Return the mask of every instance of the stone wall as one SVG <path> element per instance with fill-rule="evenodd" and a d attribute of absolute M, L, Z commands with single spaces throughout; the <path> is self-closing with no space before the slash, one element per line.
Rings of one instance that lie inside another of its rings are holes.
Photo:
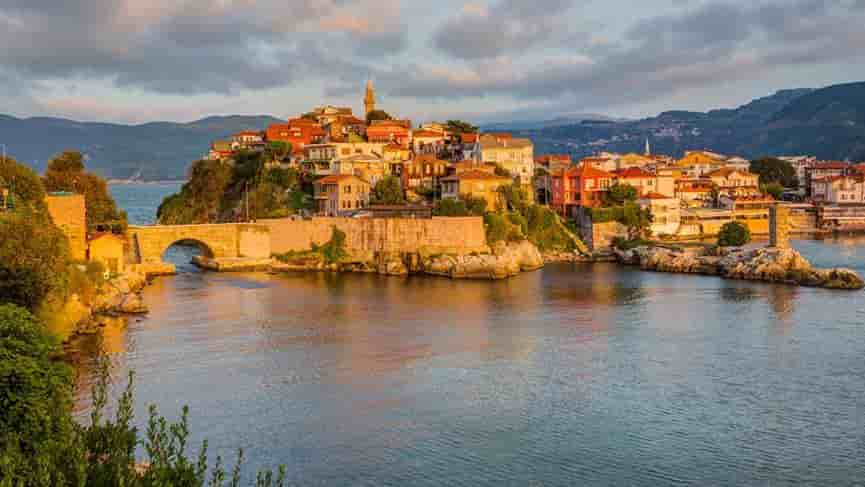
<path fill-rule="evenodd" d="M 238 239 L 237 248 L 238 257 L 247 258 L 270 258 L 272 253 L 271 244 L 271 235 L 268 227 L 263 225 L 249 224 L 239 224 L 237 227 L 237 235 Z"/>
<path fill-rule="evenodd" d="M 249 257 L 254 258 L 267 257 L 271 255 L 268 226 L 252 224 L 205 224 L 203 225 L 153 226 L 130 226 L 128 232 L 130 242 L 133 246 L 131 263 L 159 263 L 164 252 L 172 244 L 183 241 L 191 241 L 201 246 L 208 257 L 223 258 Z"/>
<path fill-rule="evenodd" d="M 583 241 L 591 252 L 610 250 L 614 238 L 619 237 L 627 237 L 628 233 L 625 226 L 617 222 L 612 222 L 596 223 L 592 222 L 589 212 L 585 211 L 577 213 L 577 219 L 579 224 L 580 236 Z"/>
<path fill-rule="evenodd" d="M 86 230 L 86 209 L 84 196 L 77 194 L 63 194 L 61 195 L 48 195 L 45 200 L 48 211 L 54 224 L 60 228 L 67 237 L 69 241 L 71 257 L 76 260 L 85 260 L 87 251 Z"/>
<path fill-rule="evenodd" d="M 283 219 L 259 220 L 259 224 L 269 226 L 271 235 L 271 248 L 273 253 L 309 250 L 312 244 L 323 244 L 331 238 L 333 227 L 337 228 L 346 234 L 346 247 L 349 252 L 357 253 L 380 252 L 393 252 L 414 253 L 423 250 L 433 253 L 466 253 L 487 250 L 483 220 L 479 217 L 435 217 L 430 219 L 328 218 L 321 217 L 304 220 Z"/>

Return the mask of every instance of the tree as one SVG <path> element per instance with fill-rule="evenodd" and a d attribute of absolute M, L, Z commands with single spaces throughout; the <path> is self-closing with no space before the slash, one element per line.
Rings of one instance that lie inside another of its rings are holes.
<path fill-rule="evenodd" d="M 636 200 L 638 195 L 636 188 L 627 184 L 617 183 L 610 187 L 608 191 L 603 194 L 603 204 L 606 206 L 617 206 L 622 205 L 627 202 L 632 202 Z"/>
<path fill-rule="evenodd" d="M 404 204 L 405 200 L 401 186 L 400 180 L 395 176 L 387 176 L 376 183 L 373 189 L 373 193 L 371 196 L 371 204 L 392 205 Z"/>
<path fill-rule="evenodd" d="M 376 109 L 369 112 L 366 117 L 366 122 L 368 126 L 374 121 L 388 120 L 392 120 L 392 116 L 386 112 L 380 109 Z"/>
<path fill-rule="evenodd" d="M 292 144 L 286 142 L 280 141 L 270 141 L 267 147 L 267 151 L 271 158 L 275 161 L 280 162 L 284 160 L 291 155 L 293 148 Z"/>
<path fill-rule="evenodd" d="M 751 236 L 750 231 L 747 226 L 739 222 L 734 221 L 723 224 L 718 236 L 718 245 L 722 247 L 735 246 L 741 246 L 750 242 Z"/>
<path fill-rule="evenodd" d="M 318 122 L 318 116 L 316 113 L 312 112 L 308 112 L 301 115 L 301 118 L 304 119 L 312 121 Z"/>
<path fill-rule="evenodd" d="M 650 211 L 631 201 L 626 201 L 622 207 L 622 215 L 619 222 L 627 227 L 628 231 L 628 235 L 630 240 L 641 238 L 645 236 L 649 233 L 649 228 L 652 222 L 652 216 Z"/>
<path fill-rule="evenodd" d="M 448 131 L 456 134 L 473 133 L 477 133 L 479 128 L 475 126 L 468 122 L 460 120 L 448 120 L 446 124 Z"/>
<path fill-rule="evenodd" d="M 530 199 L 528 194 L 524 188 L 518 183 L 512 183 L 514 184 L 500 186 L 498 189 L 499 194 L 501 194 L 507 209 L 523 213 L 530 203 Z"/>
<path fill-rule="evenodd" d="M 494 174 L 498 176 L 507 177 L 513 177 L 510 171 L 509 171 L 505 168 L 499 164 L 495 163 L 497 164 L 494 164 Z"/>
<path fill-rule="evenodd" d="M 84 171 L 83 156 L 77 151 L 66 151 L 50 159 L 44 178 L 45 189 L 50 192 L 57 191 L 66 191 L 84 195 L 85 199 L 87 226 L 89 232 L 108 230 L 118 232 L 124 231 L 127 223 L 127 218 L 125 212 L 119 210 L 113 198 L 110 194 L 104 179 L 94 174 Z"/>
<path fill-rule="evenodd" d="M 61 230 L 49 222 L 46 217 L 35 212 L 28 208 L 0 215 L 0 284 L 0 303 L 11 303 L 35 311 L 52 292 L 62 296 L 66 292 L 69 264 L 69 255 L 68 242 Z"/>
<path fill-rule="evenodd" d="M 75 451 L 70 441 L 76 429 L 71 415 L 73 382 L 71 370 L 59 357 L 62 351 L 59 342 L 47 332 L 31 313 L 13 304 L 1 304 L 0 309 L 0 400 L 0 481 L 3 485 L 62 485 L 68 481 L 62 471 L 68 464 L 74 464 Z"/>
<path fill-rule="evenodd" d="M 776 200 L 780 199 L 781 196 L 784 191 L 784 187 L 780 183 L 776 182 L 771 182 L 761 186 L 761 190 L 766 194 L 770 195 Z"/>
<path fill-rule="evenodd" d="M 783 187 L 794 188 L 798 186 L 798 181 L 795 170 L 789 162 L 770 157 L 765 157 L 750 162 L 749 170 L 753 173 L 759 175 L 759 183 L 764 185 L 772 183 L 778 183 Z"/>
<path fill-rule="evenodd" d="M 45 189 L 42 180 L 33 170 L 11 158 L 4 158 L 0 155 L 0 189 L 5 188 L 9 190 L 14 205 L 19 208 L 25 206 L 47 215 L 45 204 Z"/>

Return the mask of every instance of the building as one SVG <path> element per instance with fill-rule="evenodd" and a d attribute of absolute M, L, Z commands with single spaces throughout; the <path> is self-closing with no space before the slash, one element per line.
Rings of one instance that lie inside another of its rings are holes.
<path fill-rule="evenodd" d="M 228 140 L 217 140 L 212 143 L 206 159 L 215 160 L 223 160 L 229 158 L 233 155 L 232 142 Z"/>
<path fill-rule="evenodd" d="M 507 170 L 517 179 L 520 184 L 525 186 L 530 185 L 534 174 L 534 146 L 530 139 L 524 138 L 514 138 L 509 134 L 485 134 L 480 137 L 481 160 L 486 163 L 496 164 Z"/>
<path fill-rule="evenodd" d="M 89 239 L 88 252 L 88 260 L 101 263 L 108 274 L 113 275 L 123 273 L 125 264 L 124 239 L 120 236 L 110 233 L 97 233 Z"/>
<path fill-rule="evenodd" d="M 316 107 L 311 113 L 322 127 L 329 125 L 334 121 L 342 117 L 353 117 L 353 110 L 349 107 L 338 107 L 330 105 L 326 105 L 321 107 Z"/>
<path fill-rule="evenodd" d="M 325 130 L 317 123 L 314 121 L 302 118 L 290 119 L 286 124 L 274 124 L 269 126 L 266 131 L 266 138 L 268 142 L 279 142 L 290 144 L 294 154 L 302 153 L 305 146 L 312 144 L 317 144 L 324 141 L 326 134 Z"/>
<path fill-rule="evenodd" d="M 679 200 L 672 196 L 663 195 L 655 192 L 650 192 L 638 198 L 637 202 L 641 207 L 649 210 L 652 216 L 652 221 L 650 228 L 652 235 L 657 236 L 665 235 L 672 236 L 678 233 L 681 222 L 681 209 Z"/>
<path fill-rule="evenodd" d="M 410 128 L 406 126 L 403 121 L 388 120 L 375 121 L 365 129 L 368 142 L 391 144 L 395 144 L 405 148 L 411 147 L 412 134 Z"/>
<path fill-rule="evenodd" d="M 513 180 L 509 177 L 499 176 L 492 173 L 480 170 L 470 170 L 442 178 L 442 199 L 458 199 L 467 196 L 486 199 L 488 210 L 495 210 L 504 207 L 503 198 L 498 188 L 512 184 Z"/>
<path fill-rule="evenodd" d="M 375 94 L 374 90 L 373 81 L 369 78 L 366 85 L 364 101 L 365 113 L 367 116 L 375 110 L 376 103 L 375 98 Z"/>
<path fill-rule="evenodd" d="M 759 176 L 750 172 L 730 167 L 724 167 L 704 174 L 704 178 L 708 178 L 718 190 L 720 194 L 737 195 L 759 195 Z"/>
<path fill-rule="evenodd" d="M 65 192 L 55 192 L 47 195 L 45 201 L 48 212 L 55 226 L 59 227 L 69 241 L 70 256 L 73 260 L 84 261 L 87 257 L 87 229 L 85 197 L 83 195 Z"/>
<path fill-rule="evenodd" d="M 306 172 L 319 176 L 328 175 L 331 173 L 331 165 L 337 158 L 337 149 L 336 144 L 312 144 L 304 147 L 302 166 Z"/>
<path fill-rule="evenodd" d="M 242 150 L 262 150 L 264 146 L 264 137 L 262 133 L 258 131 L 245 130 L 232 135 L 231 140 L 231 149 L 235 151 Z"/>
<path fill-rule="evenodd" d="M 583 158 L 580 162 L 582 164 L 588 164 L 598 169 L 609 172 L 615 171 L 620 169 L 617 157 L 613 157 L 609 154 L 599 156 Z"/>
<path fill-rule="evenodd" d="M 448 165 L 447 161 L 439 159 L 432 154 L 423 154 L 416 157 L 412 160 L 404 162 L 401 172 L 401 180 L 403 189 L 414 189 L 423 187 L 432 189 L 436 187 L 440 179 L 447 176 L 448 169 Z"/>
<path fill-rule="evenodd" d="M 707 206 L 713 204 L 714 188 L 713 184 L 710 180 L 703 178 L 683 178 L 675 180 L 675 192 L 674 196 L 680 200 L 684 206 L 693 208 Z"/>
<path fill-rule="evenodd" d="M 446 145 L 446 140 L 443 132 L 437 132 L 432 130 L 421 129 L 412 131 L 412 148 L 415 154 L 438 154 L 442 153 Z"/>
<path fill-rule="evenodd" d="M 777 203 L 771 196 L 765 195 L 733 195 L 733 196 L 720 196 L 720 204 L 723 209 L 731 211 L 731 218 L 747 226 L 752 234 L 764 235 L 769 233 L 769 216 L 770 208 Z"/>
<path fill-rule="evenodd" d="M 535 161 L 536 167 L 541 167 L 548 171 L 567 169 L 573 164 L 569 154 L 545 154 L 537 157 Z"/>
<path fill-rule="evenodd" d="M 805 179 L 804 181 L 807 195 L 814 197 L 812 183 L 816 180 L 846 175 L 851 168 L 850 164 L 838 161 L 826 161 L 822 162 L 816 162 L 805 168 Z"/>
<path fill-rule="evenodd" d="M 349 142 L 362 140 L 366 135 L 366 123 L 365 121 L 351 115 L 337 117 L 323 126 L 331 142 Z"/>
<path fill-rule="evenodd" d="M 591 164 L 581 163 L 581 165 L 564 170 L 554 171 L 552 175 L 552 187 L 551 191 L 552 205 L 559 213 L 565 216 L 574 216 L 576 207 L 592 208 L 602 206 L 603 196 L 615 182 L 616 178 L 615 174 L 598 169 Z"/>
<path fill-rule="evenodd" d="M 686 151 L 684 157 L 676 162 L 676 166 L 682 169 L 692 177 L 700 177 L 705 174 L 725 166 L 726 157 L 722 155 L 706 151 Z"/>
<path fill-rule="evenodd" d="M 616 183 L 629 185 L 635 188 L 639 196 L 654 192 L 669 197 L 675 197 L 675 179 L 671 173 L 663 171 L 655 172 L 650 172 L 637 167 L 629 167 L 615 172 Z"/>
<path fill-rule="evenodd" d="M 330 174 L 335 175 L 355 175 L 366 181 L 373 187 L 386 176 L 390 175 L 390 165 L 384 162 L 381 157 L 375 154 L 355 154 L 337 159 L 331 163 Z"/>
<path fill-rule="evenodd" d="M 832 204 L 850 205 L 851 204 L 865 204 L 865 176 L 859 174 L 851 175 L 828 177 L 812 181 L 812 198 L 816 201 Z"/>
<path fill-rule="evenodd" d="M 326 176 L 314 182 L 315 197 L 318 213 L 325 216 L 342 216 L 367 207 L 369 203 L 370 186 L 368 182 L 354 175 L 343 174 Z"/>

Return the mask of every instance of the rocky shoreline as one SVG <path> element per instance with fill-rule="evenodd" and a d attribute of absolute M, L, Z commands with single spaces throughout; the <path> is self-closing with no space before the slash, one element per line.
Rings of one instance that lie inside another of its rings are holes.
<path fill-rule="evenodd" d="M 657 246 L 642 246 L 627 250 L 614 250 L 617 261 L 623 264 L 639 266 L 643 270 L 674 273 L 686 273 L 718 276 L 730 279 L 749 280 L 833 289 L 857 290 L 865 288 L 865 281 L 854 271 L 842 268 L 828 269 L 815 268 L 795 250 L 790 248 L 728 249 L 721 249 L 716 253 L 710 253 L 705 248 L 679 249 Z"/>
<path fill-rule="evenodd" d="M 481 252 L 466 254 L 442 254 L 386 252 L 364 255 L 347 256 L 336 262 L 328 263 L 321 254 L 308 253 L 281 260 L 276 260 L 270 265 L 271 272 L 293 272 L 306 271 L 374 273 L 399 276 L 419 274 L 448 277 L 454 279 L 480 279 L 493 280 L 504 279 L 542 268 L 544 264 L 544 258 L 536 247 L 527 241 L 509 243 L 499 242 L 493 245 L 488 252 Z"/>
<path fill-rule="evenodd" d="M 113 278 L 102 284 L 94 296 L 85 303 L 76 293 L 69 297 L 57 314 L 72 327 L 64 334 L 68 340 L 77 335 L 84 335 L 96 333 L 105 323 L 107 318 L 111 318 L 119 316 L 140 315 L 148 312 L 148 308 L 142 298 L 140 292 L 147 284 L 147 276 L 134 272 L 128 272 Z"/>

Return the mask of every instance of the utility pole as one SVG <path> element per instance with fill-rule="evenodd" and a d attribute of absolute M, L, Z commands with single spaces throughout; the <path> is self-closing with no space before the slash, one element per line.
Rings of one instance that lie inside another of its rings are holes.
<path fill-rule="evenodd" d="M 249 220 L 249 208 L 248 191 L 248 187 L 249 185 L 248 180 L 245 184 L 244 198 L 245 202 L 245 220 L 248 224 Z"/>

